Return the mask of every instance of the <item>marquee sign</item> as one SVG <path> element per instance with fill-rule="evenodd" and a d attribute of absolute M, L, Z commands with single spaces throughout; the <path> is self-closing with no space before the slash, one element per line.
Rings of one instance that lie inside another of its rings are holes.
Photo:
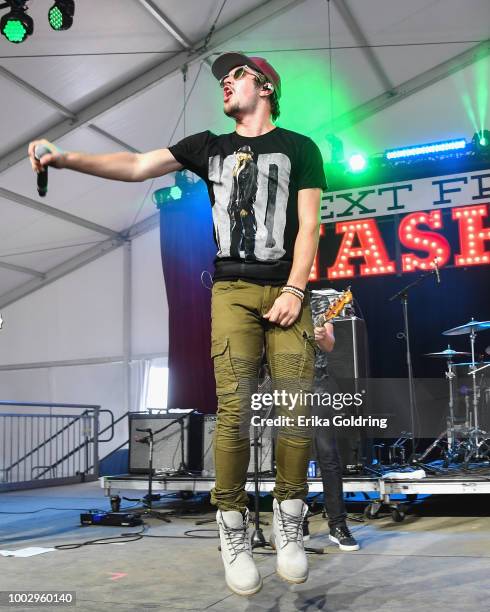
<path fill-rule="evenodd" d="M 327 277 L 333 281 L 358 275 L 363 277 L 431 269 L 436 258 L 440 267 L 452 262 L 456 267 L 490 264 L 490 223 L 489 214 L 490 190 L 490 174 L 489 170 L 441 177 L 426 178 L 328 193 L 323 197 L 321 216 L 321 235 L 325 235 L 325 226 L 335 223 L 335 233 L 342 237 L 335 259 L 326 271 Z M 402 253 L 398 263 L 390 257 L 375 217 L 395 215 L 399 217 L 398 238 Z M 451 245 L 444 234 L 444 224 L 457 223 L 459 245 Z M 326 274 L 319 269 L 318 255 L 309 280 L 318 280 Z M 450 218 L 443 219 L 443 208 L 451 208 Z"/>

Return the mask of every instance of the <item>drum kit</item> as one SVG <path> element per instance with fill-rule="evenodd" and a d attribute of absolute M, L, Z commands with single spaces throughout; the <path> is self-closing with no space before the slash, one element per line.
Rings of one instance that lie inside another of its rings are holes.
<path fill-rule="evenodd" d="M 449 411 L 446 428 L 417 460 L 423 461 L 436 446 L 444 447 L 444 464 L 446 468 L 450 463 L 460 461 L 467 467 L 472 460 L 481 460 L 488 459 L 490 455 L 490 434 L 480 427 L 479 412 L 485 390 L 484 382 L 484 376 L 476 376 L 490 367 L 490 359 L 483 361 L 477 360 L 475 350 L 476 333 L 490 330 L 490 321 L 476 321 L 472 319 L 467 323 L 442 332 L 446 336 L 469 335 L 470 345 L 470 352 L 457 351 L 452 349 L 450 345 L 444 350 L 439 352 L 427 353 L 426 356 L 445 360 L 447 365 L 445 375 L 448 381 L 449 391 Z M 455 386 L 456 371 L 466 367 L 472 382 L 469 388 L 465 387 L 466 410 L 464 418 L 457 418 L 455 409 L 458 396 Z M 461 362 L 454 362 L 460 358 L 466 358 Z"/>

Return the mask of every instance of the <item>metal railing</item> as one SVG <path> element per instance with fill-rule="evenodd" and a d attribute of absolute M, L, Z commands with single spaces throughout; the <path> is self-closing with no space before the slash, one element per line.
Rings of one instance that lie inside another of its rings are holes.
<path fill-rule="evenodd" d="M 99 442 L 106 442 L 110 441 L 114 437 L 115 425 L 124 420 L 127 420 L 130 411 L 125 412 L 115 419 L 113 417 L 111 423 L 103 429 L 99 431 L 99 435 L 106 432 L 110 429 L 112 429 L 111 437 L 106 440 L 99 440 Z M 113 448 L 107 453 L 101 457 L 99 457 L 99 463 L 105 459 L 106 459 L 124 447 L 127 447 L 129 444 L 129 438 L 124 438 L 123 440 L 117 447 Z M 90 469 L 93 467 L 92 465 Z"/>
<path fill-rule="evenodd" d="M 0 490 L 6 490 L 92 480 L 98 477 L 99 467 L 98 446 L 100 442 L 108 442 L 114 437 L 114 418 L 111 411 L 102 409 L 98 405 L 0 401 Z M 104 440 L 100 439 L 99 423 L 100 413 L 109 413 L 110 423 L 103 431 L 111 430 L 110 436 Z M 6 410 L 13 407 L 18 408 L 15 412 Z M 30 412 L 22 412 L 22 408 L 30 408 Z"/>

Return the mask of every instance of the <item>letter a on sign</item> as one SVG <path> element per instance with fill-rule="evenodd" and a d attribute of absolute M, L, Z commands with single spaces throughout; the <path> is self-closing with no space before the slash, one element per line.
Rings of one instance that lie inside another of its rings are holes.
<path fill-rule="evenodd" d="M 351 262 L 352 259 L 361 258 L 365 261 L 360 266 L 360 276 L 369 276 L 393 273 L 395 269 L 395 263 L 390 260 L 377 225 L 374 219 L 365 219 L 361 221 L 340 222 L 336 224 L 336 234 L 344 234 L 334 265 L 328 269 L 328 279 L 335 279 L 354 277 L 355 269 Z M 352 246 L 356 237 L 358 241 L 358 246 Z"/>

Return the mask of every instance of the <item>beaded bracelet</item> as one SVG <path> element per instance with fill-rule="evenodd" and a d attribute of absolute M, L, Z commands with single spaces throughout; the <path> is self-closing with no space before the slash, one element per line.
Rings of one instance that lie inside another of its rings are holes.
<path fill-rule="evenodd" d="M 290 285 L 286 285 L 281 289 L 281 293 L 290 293 L 294 295 L 300 299 L 302 303 L 303 301 L 305 296 L 304 292 L 300 289 L 296 287 Z"/>
<path fill-rule="evenodd" d="M 291 285 L 287 284 L 289 285 L 285 285 L 285 287 L 288 287 L 300 292 L 303 296 L 305 295 L 305 291 L 302 289 L 298 287 Z"/>

